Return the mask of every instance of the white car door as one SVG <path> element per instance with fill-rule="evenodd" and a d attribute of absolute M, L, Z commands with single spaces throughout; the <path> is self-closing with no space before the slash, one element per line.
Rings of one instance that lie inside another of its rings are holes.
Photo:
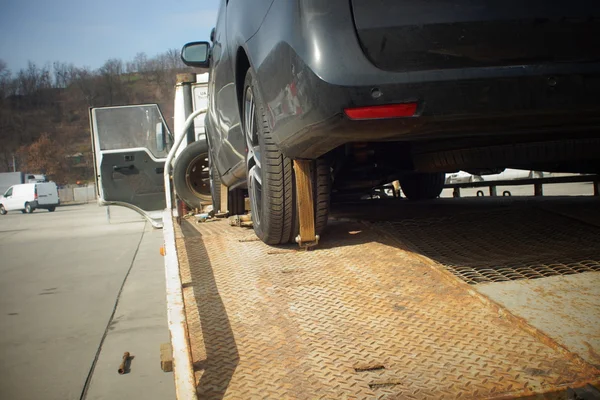
<path fill-rule="evenodd" d="M 11 187 L 5 192 L 4 197 L 4 201 L 3 199 L 4 206 L 7 211 L 13 210 L 17 209 L 15 207 L 16 202 L 13 193 L 13 187 Z"/>
<path fill-rule="evenodd" d="M 162 226 L 162 212 L 166 205 L 164 179 L 163 175 L 165 163 L 172 139 L 165 121 L 157 104 L 91 108 L 90 114 L 95 162 L 96 179 L 101 205 L 118 205 L 128 207 L 138 212 L 146 218 L 156 227 Z"/>

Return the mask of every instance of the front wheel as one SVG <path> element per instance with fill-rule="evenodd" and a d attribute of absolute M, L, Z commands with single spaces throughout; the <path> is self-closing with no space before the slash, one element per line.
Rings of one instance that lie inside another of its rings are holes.
<path fill-rule="evenodd" d="M 2 205 L 0 205 L 0 215 L 6 215 L 7 213 L 7 212 L 4 206 Z"/>
<path fill-rule="evenodd" d="M 34 209 L 31 205 L 30 203 L 26 203 L 25 206 L 25 212 L 31 214 L 34 210 Z"/>
<path fill-rule="evenodd" d="M 399 180 L 403 192 L 409 200 L 424 200 L 437 198 L 442 192 L 445 182 L 445 173 L 410 173 L 402 176 Z"/>
<path fill-rule="evenodd" d="M 249 195 L 254 229 L 258 237 L 267 244 L 281 244 L 294 241 L 299 231 L 295 187 L 295 179 L 292 160 L 281 153 L 274 141 L 269 128 L 264 103 L 257 88 L 257 81 L 252 71 L 248 70 L 245 79 L 243 105 L 243 129 L 247 146 L 246 163 Z M 312 163 L 312 179 L 316 233 L 320 234 L 326 225 L 329 211 L 329 199 L 331 188 L 331 173 L 328 161 L 320 159 Z"/>

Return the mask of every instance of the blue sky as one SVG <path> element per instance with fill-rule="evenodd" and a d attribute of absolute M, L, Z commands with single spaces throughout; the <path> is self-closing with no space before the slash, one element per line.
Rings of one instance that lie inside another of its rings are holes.
<path fill-rule="evenodd" d="M 188 41 L 208 40 L 210 31 L 215 24 L 219 0 L 102 0 L 98 1 L 82 0 L 0 0 L 0 59 L 4 60 L 13 73 L 26 66 L 29 59 L 40 66 L 48 62 L 59 61 L 98 69 L 108 58 L 118 58 L 128 62 L 139 52 L 144 52 L 151 57 L 170 48 L 179 48 Z"/>

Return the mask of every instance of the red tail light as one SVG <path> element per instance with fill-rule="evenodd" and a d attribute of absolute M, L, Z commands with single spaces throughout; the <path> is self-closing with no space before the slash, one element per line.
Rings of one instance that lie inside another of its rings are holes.
<path fill-rule="evenodd" d="M 415 115 L 417 110 L 417 103 L 404 103 L 400 104 L 395 104 L 349 108 L 345 109 L 344 111 L 347 117 L 354 120 L 373 119 L 395 118 L 406 117 L 411 117 Z"/>
<path fill-rule="evenodd" d="M 37 187 L 34 187 L 34 200 L 38 200 L 38 196 Z"/>

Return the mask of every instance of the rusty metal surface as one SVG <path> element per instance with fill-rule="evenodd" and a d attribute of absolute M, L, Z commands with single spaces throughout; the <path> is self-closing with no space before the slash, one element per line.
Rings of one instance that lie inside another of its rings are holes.
<path fill-rule="evenodd" d="M 257 240 L 250 230 L 229 226 L 225 221 L 195 224 L 185 221 L 182 226 L 183 236 L 177 239 L 188 325 L 199 399 L 413 399 L 502 398 L 545 393 L 598 380 L 600 372 L 582 360 L 528 333 L 501 316 L 495 308 L 470 294 L 467 286 L 439 272 L 435 264 L 406 250 L 403 243 L 395 240 L 395 231 L 352 222 L 333 222 L 318 249 L 308 252 L 295 251 L 294 247 L 270 247 Z"/>
<path fill-rule="evenodd" d="M 534 207 L 489 210 L 484 212 L 478 212 L 406 219 L 390 223 L 398 238 L 411 250 L 426 256 L 438 262 L 455 275 L 470 284 L 540 278 L 558 275 L 566 275 L 584 272 L 600 271 L 600 227 L 576 218 Z M 588 216 L 597 215 L 599 211 L 590 209 Z"/>
<path fill-rule="evenodd" d="M 512 313 L 525 319 L 531 325 L 539 329 L 593 365 L 600 366 L 600 271 L 566 276 L 556 276 L 544 279 L 528 280 L 479 285 L 476 288 L 479 292 L 506 308 Z"/>

